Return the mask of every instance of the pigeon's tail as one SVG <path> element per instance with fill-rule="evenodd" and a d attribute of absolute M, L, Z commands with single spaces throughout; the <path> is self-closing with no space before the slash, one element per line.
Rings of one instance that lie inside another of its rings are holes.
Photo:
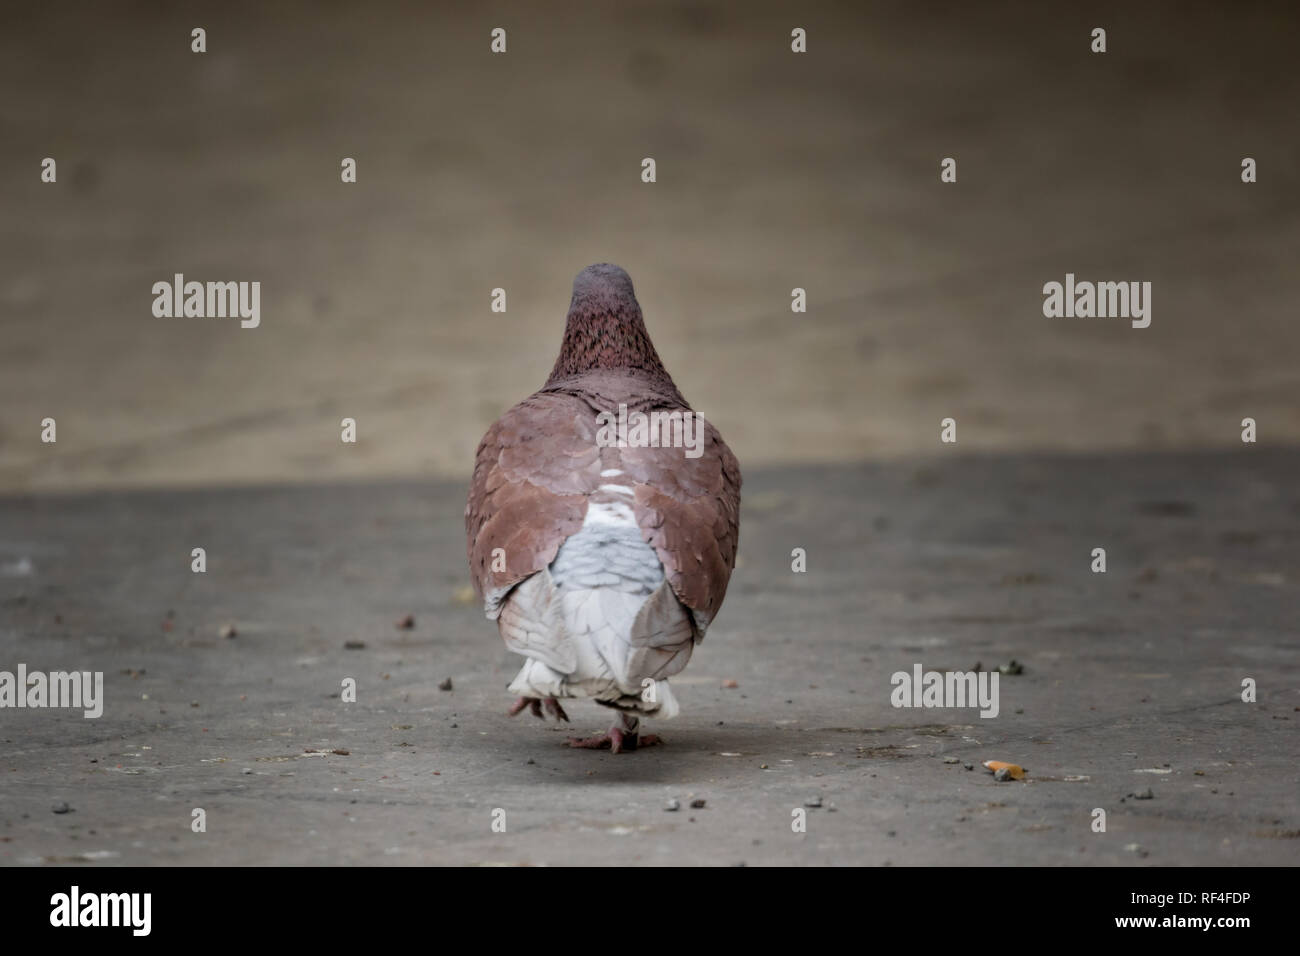
<path fill-rule="evenodd" d="M 655 551 L 645 542 L 621 493 L 613 488 L 590 501 L 582 529 L 564 542 L 551 565 L 522 582 L 504 601 L 498 623 L 508 648 L 529 658 L 509 688 L 514 695 L 532 697 L 587 697 L 626 712 L 666 719 L 680 710 L 666 680 L 686 666 L 697 638 L 693 618 L 672 591 Z"/>
<path fill-rule="evenodd" d="M 680 708 L 668 680 L 648 680 L 640 694 L 625 694 L 614 680 L 607 678 L 560 674 L 541 661 L 529 658 L 509 686 L 509 693 L 514 696 L 534 698 L 573 698 L 588 697 L 598 703 L 627 713 L 660 719 L 668 719 L 678 715 Z"/>

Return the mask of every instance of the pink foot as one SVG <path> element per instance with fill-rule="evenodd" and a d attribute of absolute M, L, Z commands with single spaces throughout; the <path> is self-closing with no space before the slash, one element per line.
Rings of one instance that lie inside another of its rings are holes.
<path fill-rule="evenodd" d="M 658 735 L 650 734 L 638 734 L 635 728 L 638 722 L 632 719 L 632 728 L 628 729 L 625 723 L 621 722 L 614 725 L 606 733 L 586 738 L 570 738 L 567 746 L 583 749 L 610 749 L 612 754 L 617 754 L 625 750 L 630 751 L 659 744 L 662 742 Z"/>
<path fill-rule="evenodd" d="M 527 708 L 536 716 L 544 719 L 541 709 L 541 703 L 540 699 L 524 697 L 520 696 L 517 700 L 509 709 L 507 713 L 509 717 L 514 717 L 522 711 Z"/>
<path fill-rule="evenodd" d="M 529 709 L 534 716 L 544 720 L 543 707 L 543 700 L 538 698 L 520 697 L 511 707 L 508 711 L 508 716 L 513 717 L 525 709 Z M 556 699 L 548 698 L 544 701 L 546 713 L 556 716 L 557 722 L 561 720 L 568 722 L 569 718 Z"/>

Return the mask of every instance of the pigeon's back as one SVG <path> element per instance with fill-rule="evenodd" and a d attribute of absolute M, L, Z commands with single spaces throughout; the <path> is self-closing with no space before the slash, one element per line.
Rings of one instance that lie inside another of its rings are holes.
<path fill-rule="evenodd" d="M 508 647 L 528 658 L 510 689 L 524 699 L 587 697 L 629 713 L 668 718 L 678 709 L 666 679 L 682 669 L 723 602 L 737 551 L 741 475 L 736 460 L 712 425 L 694 414 L 664 369 L 645 330 L 629 277 L 615 265 L 585 269 L 576 279 L 563 346 L 550 379 L 541 390 L 507 412 L 489 430 L 479 447 L 466 512 L 469 561 L 474 582 Z"/>

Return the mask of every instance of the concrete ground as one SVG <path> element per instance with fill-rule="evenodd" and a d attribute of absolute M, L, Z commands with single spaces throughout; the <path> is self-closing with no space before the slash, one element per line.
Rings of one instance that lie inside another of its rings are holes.
<path fill-rule="evenodd" d="M 98 721 L 60 711 L 0 710 L 0 863 L 150 864 L 1294 864 L 1300 839 L 1300 670 L 1297 666 L 1295 583 L 1300 577 L 1300 452 L 1245 447 L 1230 453 L 1070 457 L 952 457 L 880 465 L 756 470 L 747 476 L 739 566 L 724 610 L 677 686 L 684 715 L 659 726 L 667 745 L 618 756 L 563 748 L 564 730 L 504 713 L 515 660 L 464 593 L 461 485 L 395 483 L 0 498 L 0 640 L 7 668 L 103 670 L 108 703 Z M 1001 678 L 1001 715 L 891 708 L 889 676 L 897 670 L 990 668 L 1014 659 L 1024 673 Z M 993 758 L 1026 766 L 1027 782 L 997 782 L 978 765 Z M 602 730 L 607 713 L 581 702 L 569 707 L 575 732 Z M 819 799 L 802 834 L 791 832 L 792 810 Z M 207 548 L 208 572 L 190 572 L 191 548 Z M 1107 574 L 1089 571 L 1092 548 L 1107 549 Z M 791 573 L 790 551 L 807 548 L 808 572 Z M 1239 700 L 1245 677 L 1258 682 L 1258 703 Z M 338 698 L 345 677 L 357 680 L 356 704 Z M 1094 807 L 1107 811 L 1107 832 L 1090 832 Z M 206 810 L 207 833 L 191 832 L 192 809 Z M 505 833 L 492 831 L 495 809 L 504 810 Z"/>

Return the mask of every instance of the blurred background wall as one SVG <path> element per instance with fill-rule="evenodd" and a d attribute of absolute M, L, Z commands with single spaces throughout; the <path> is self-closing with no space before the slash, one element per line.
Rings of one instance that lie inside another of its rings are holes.
<path fill-rule="evenodd" d="M 500 412 L 541 385 L 555 359 L 573 275 L 589 262 L 616 261 L 631 272 L 655 342 L 683 392 L 725 435 L 746 466 L 935 454 L 942 417 L 958 420 L 958 452 L 1240 447 L 1240 419 L 1256 418 L 1262 444 L 1300 441 L 1300 333 L 1296 323 L 1300 74 L 1294 4 L 522 3 L 299 4 L 43 3 L 5 8 L 0 51 L 0 491 L 349 479 L 380 476 L 467 477 L 478 437 Z M 154 318 L 151 285 L 181 272 L 189 279 L 261 281 L 261 327 L 248 331 L 232 319 Z M 1042 285 L 1070 272 L 1082 279 L 1152 281 L 1152 323 L 1043 317 Z M 358 444 L 339 442 L 340 418 L 358 420 Z M 508 53 L 491 54 L 489 31 L 507 29 Z M 40 443 L 42 418 L 57 419 L 57 445 Z M 341 158 L 357 159 L 358 182 L 340 183 Z M 808 313 L 790 312 L 791 288 L 807 289 Z M 1242 157 L 1257 159 L 1259 182 L 1241 183 Z M 1108 52 L 1090 53 L 1090 30 L 1106 28 Z M 42 158 L 57 159 L 58 183 L 40 182 Z M 958 182 L 940 183 L 942 158 L 957 159 Z M 808 53 L 790 52 L 792 28 L 807 30 Z M 191 28 L 207 30 L 207 53 L 191 53 Z M 656 159 L 657 183 L 641 183 L 641 158 Z M 507 290 L 507 313 L 490 311 L 492 288 Z"/>

